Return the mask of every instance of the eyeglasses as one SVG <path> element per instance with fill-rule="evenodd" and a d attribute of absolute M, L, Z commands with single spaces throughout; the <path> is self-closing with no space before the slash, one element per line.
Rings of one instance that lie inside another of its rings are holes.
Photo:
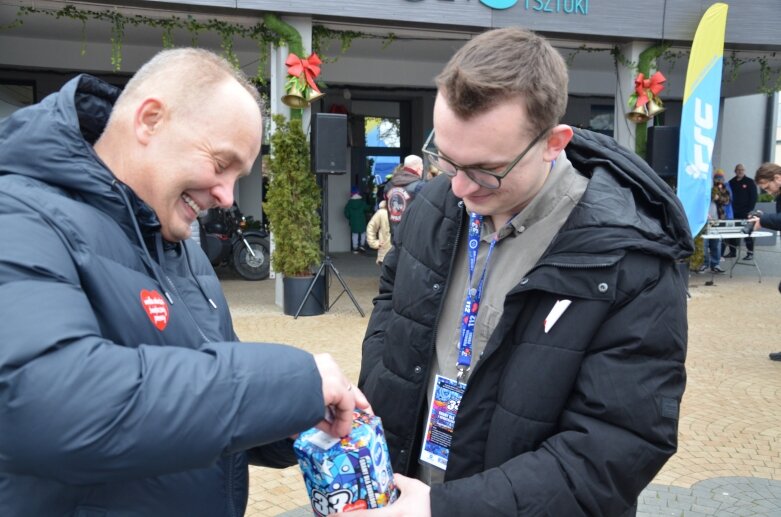
<path fill-rule="evenodd" d="M 423 147 L 422 151 L 425 157 L 429 160 L 430 164 L 441 172 L 450 177 L 454 177 L 459 170 L 463 171 L 468 178 L 484 188 L 491 189 L 497 189 L 501 186 L 501 181 L 548 132 L 551 128 L 548 128 L 539 133 L 521 153 L 507 165 L 503 172 L 499 173 L 475 166 L 462 166 L 443 156 L 439 153 L 434 140 L 434 131 L 431 132 Z"/>

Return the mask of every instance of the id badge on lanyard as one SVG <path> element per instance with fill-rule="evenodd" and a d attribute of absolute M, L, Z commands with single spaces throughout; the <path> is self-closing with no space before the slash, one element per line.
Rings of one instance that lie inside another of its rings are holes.
<path fill-rule="evenodd" d="M 469 289 L 464 303 L 459 340 L 459 351 L 457 365 L 458 375 L 456 380 L 439 375 L 436 376 L 427 421 L 423 445 L 421 450 L 420 461 L 441 469 L 446 469 L 457 413 L 466 387 L 465 378 L 471 364 L 474 329 L 490 258 L 496 242 L 495 238 L 491 241 L 480 280 L 476 289 L 471 288 L 477 258 L 482 220 L 482 216 L 472 213 L 470 219 L 468 247 L 469 261 Z"/>
<path fill-rule="evenodd" d="M 456 416 L 466 385 L 445 377 L 437 375 L 435 379 L 435 384 L 432 396 L 432 403 L 427 421 L 423 445 L 421 451 L 420 460 L 428 464 L 443 470 L 446 469 Z"/>

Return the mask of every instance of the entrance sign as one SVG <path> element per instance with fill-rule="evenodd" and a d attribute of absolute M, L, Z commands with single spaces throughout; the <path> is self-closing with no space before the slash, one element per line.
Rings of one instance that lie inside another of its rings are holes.
<path fill-rule="evenodd" d="M 519 4 L 518 7 L 527 11 L 546 13 L 580 14 L 587 15 L 589 7 L 589 0 L 479 0 L 479 2 L 488 7 L 495 10 L 502 10 L 511 8 Z M 424 0 L 406 0 L 410 2 L 420 3 Z M 456 0 L 439 0 L 442 1 L 454 2 Z"/>

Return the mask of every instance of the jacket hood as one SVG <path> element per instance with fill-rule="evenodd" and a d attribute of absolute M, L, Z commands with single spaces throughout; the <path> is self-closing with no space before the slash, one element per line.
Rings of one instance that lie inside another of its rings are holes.
<path fill-rule="evenodd" d="M 415 173 L 411 172 L 406 168 L 403 168 L 394 173 L 389 183 L 396 187 L 403 187 L 408 185 L 416 181 L 420 181 L 421 177 Z"/>
<path fill-rule="evenodd" d="M 119 89 L 97 78 L 83 74 L 68 81 L 59 91 L 48 96 L 37 104 L 18 110 L 0 124 L 0 175 L 16 174 L 32 178 L 63 189 L 70 194 L 88 200 L 90 204 L 120 219 L 124 219 L 125 205 L 117 190 L 123 189 L 142 227 L 156 227 L 158 223 L 154 212 L 126 186 L 118 181 L 96 153 L 93 146 L 105 127 L 114 104 L 120 93 Z M 42 156 L 50 166 L 40 167 Z"/>
<path fill-rule="evenodd" d="M 629 249 L 680 260 L 689 256 L 693 251 L 693 241 L 682 206 L 670 187 L 637 155 L 621 146 L 613 139 L 591 131 L 576 129 L 574 135 L 566 150 L 567 157 L 578 171 L 590 178 L 588 188 L 559 234 L 551 245 L 551 251 L 557 253 L 609 253 Z M 600 239 L 594 239 L 590 228 L 601 228 Z"/>

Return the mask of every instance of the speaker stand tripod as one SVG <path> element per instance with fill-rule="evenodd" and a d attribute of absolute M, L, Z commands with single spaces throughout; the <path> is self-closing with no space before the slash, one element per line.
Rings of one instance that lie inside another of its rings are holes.
<path fill-rule="evenodd" d="M 323 304 L 324 308 L 324 312 L 328 312 L 344 293 L 348 293 L 347 294 L 362 317 L 366 317 L 364 312 L 340 274 L 334 265 L 329 254 L 329 245 L 330 235 L 328 231 L 328 175 L 323 175 L 323 194 L 324 198 L 322 211 L 323 215 L 323 245 L 324 259 L 321 263 L 300 304 L 293 318 L 297 319 L 307 300 L 312 293 L 318 279 L 323 275 L 325 284 L 324 297 Z M 329 273 L 333 273 L 343 288 L 333 303 L 329 303 Z"/>

